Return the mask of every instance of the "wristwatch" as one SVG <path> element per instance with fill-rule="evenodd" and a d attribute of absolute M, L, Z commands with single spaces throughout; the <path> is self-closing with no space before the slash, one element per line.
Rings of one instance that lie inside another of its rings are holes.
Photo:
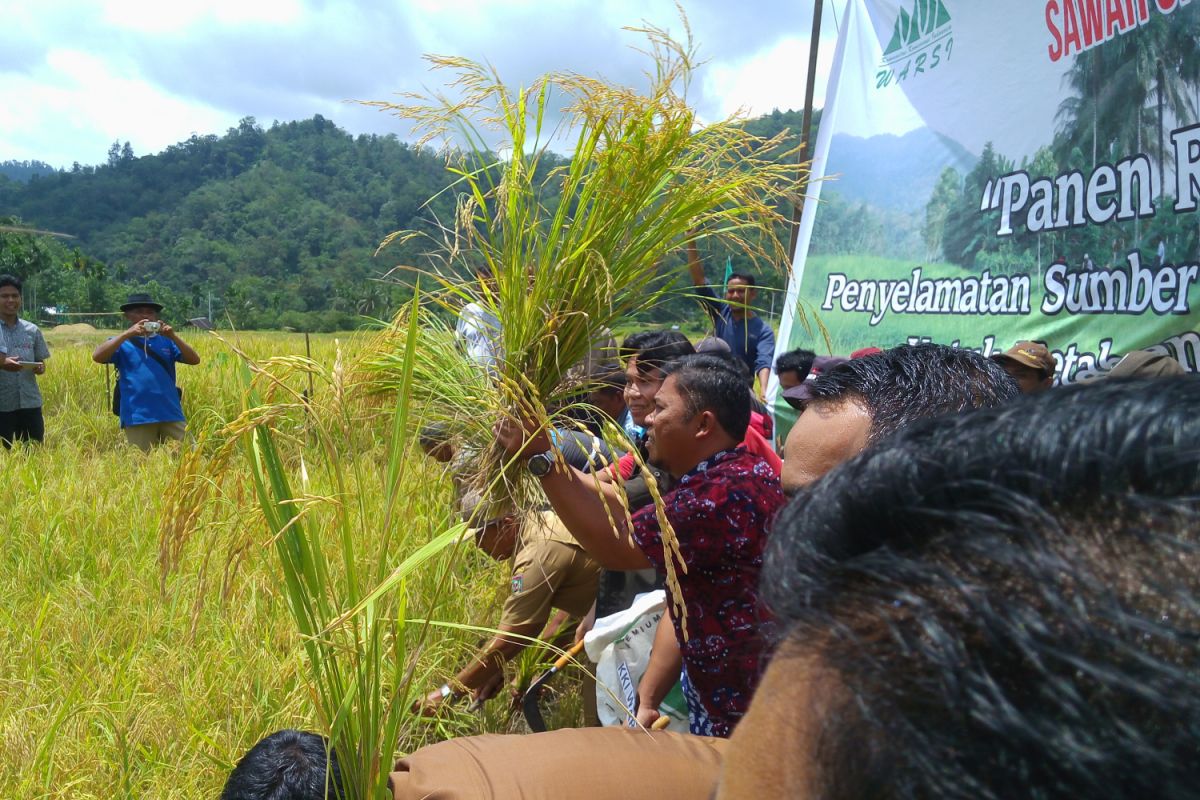
<path fill-rule="evenodd" d="M 552 470 L 555 463 L 555 450 L 552 448 L 544 452 L 538 453 L 532 456 L 527 460 L 526 465 L 529 472 L 534 476 L 540 478 L 548 474 Z"/>

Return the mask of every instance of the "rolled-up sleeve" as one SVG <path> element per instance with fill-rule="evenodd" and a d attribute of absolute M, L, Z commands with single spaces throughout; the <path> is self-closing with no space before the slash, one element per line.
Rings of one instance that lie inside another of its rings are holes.
<path fill-rule="evenodd" d="M 756 373 L 762 369 L 772 369 L 775 347 L 775 336 L 769 324 L 760 318 L 761 328 L 757 338 L 755 364 L 754 368 Z"/>

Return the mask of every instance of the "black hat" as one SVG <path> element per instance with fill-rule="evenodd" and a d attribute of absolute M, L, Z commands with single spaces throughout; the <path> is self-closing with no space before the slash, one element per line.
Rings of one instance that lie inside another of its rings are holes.
<path fill-rule="evenodd" d="M 162 304 L 155 302 L 150 294 L 146 293 L 133 293 L 128 296 L 127 301 L 119 307 L 123 313 L 133 307 L 146 306 L 154 308 L 156 312 L 160 312 L 164 307 Z"/>

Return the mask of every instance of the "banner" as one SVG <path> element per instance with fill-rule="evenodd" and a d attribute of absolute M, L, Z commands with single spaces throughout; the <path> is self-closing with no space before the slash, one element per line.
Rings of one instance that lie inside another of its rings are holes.
<path fill-rule="evenodd" d="M 1058 359 L 1057 385 L 1099 376 L 1131 349 L 1152 348 L 1170 355 L 1189 371 L 1200 370 L 1200 259 L 1197 245 L 1200 238 L 1200 3 L 1187 0 L 901 0 L 849 0 L 842 14 L 834 65 L 825 102 L 776 355 L 797 346 L 844 356 L 858 348 L 933 341 L 993 354 L 1025 339 L 1044 342 Z"/>

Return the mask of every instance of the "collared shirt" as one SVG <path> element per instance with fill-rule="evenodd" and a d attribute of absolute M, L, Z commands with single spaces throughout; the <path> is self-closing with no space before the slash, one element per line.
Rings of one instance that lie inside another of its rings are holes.
<path fill-rule="evenodd" d="M 13 326 L 0 321 L 0 345 L 5 357 L 15 357 L 23 361 L 44 361 L 51 355 L 42 333 L 36 325 L 18 318 Z M 10 412 L 20 409 L 41 407 L 43 403 L 34 372 L 24 369 L 19 372 L 0 371 L 0 412 Z"/>
<path fill-rule="evenodd" d="M 755 376 L 761 369 L 771 369 L 774 357 L 775 335 L 769 325 L 757 315 L 749 316 L 741 320 L 734 319 L 730 305 L 717 299 L 715 293 L 707 287 L 700 287 L 696 290 L 713 322 L 715 335 L 729 345 L 732 353 L 748 365 Z"/>
<path fill-rule="evenodd" d="M 764 666 L 767 644 L 762 628 L 767 619 L 759 603 L 758 582 L 769 527 L 785 499 L 778 479 L 766 461 L 740 447 L 715 454 L 681 477 L 677 485 L 663 497 L 666 516 L 673 527 L 687 572 L 677 568 L 679 587 L 687 614 L 688 640 L 684 640 L 682 628 L 673 608 L 673 596 L 667 600 L 689 680 L 712 723 L 712 734 L 727 737 L 748 706 Z M 633 514 L 633 539 L 659 572 L 665 571 L 664 547 L 654 505 L 650 505 Z"/>

